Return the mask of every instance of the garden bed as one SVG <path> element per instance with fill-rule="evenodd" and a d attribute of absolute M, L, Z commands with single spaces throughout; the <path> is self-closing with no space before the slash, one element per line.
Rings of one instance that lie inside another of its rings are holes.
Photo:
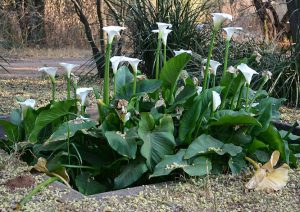
<path fill-rule="evenodd" d="M 208 176 L 203 179 L 194 178 L 185 181 L 183 176 L 180 181 L 167 184 L 152 185 L 128 189 L 119 192 L 103 194 L 100 196 L 85 197 L 63 186 L 51 185 L 43 190 L 24 206 L 24 211 L 83 211 L 150 211 L 157 210 L 170 211 L 230 211 L 235 210 L 268 211 L 296 211 L 300 205 L 299 194 L 300 196 L 300 169 L 290 171 L 290 181 L 284 189 L 277 192 L 265 193 L 267 192 L 260 192 L 246 191 L 244 185 L 250 176 L 246 173 L 236 176 L 227 175 L 219 176 Z M 14 154 L 9 156 L 0 150 L 1 163 L 0 174 L 0 210 L 9 210 L 14 209 L 16 203 L 38 183 L 45 179 L 43 175 L 36 175 L 32 176 L 27 165 L 16 158 Z M 30 176 L 34 179 L 34 183 L 24 188 L 11 189 L 6 185 L 8 180 L 14 179 L 19 176 Z"/>

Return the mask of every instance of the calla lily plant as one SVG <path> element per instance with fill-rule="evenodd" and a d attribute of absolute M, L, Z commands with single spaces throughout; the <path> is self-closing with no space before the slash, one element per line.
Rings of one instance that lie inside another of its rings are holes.
<path fill-rule="evenodd" d="M 78 88 L 76 91 L 77 96 L 81 97 L 80 98 L 81 108 L 81 114 L 84 114 L 85 110 L 84 110 L 86 99 L 86 98 L 91 91 L 93 91 L 93 88 Z"/>
<path fill-rule="evenodd" d="M 79 65 L 68 63 L 64 63 L 65 62 L 61 63 L 58 63 L 63 67 L 64 67 L 67 73 L 67 99 L 71 99 L 71 74 L 73 69 L 77 67 L 79 67 Z"/>
<path fill-rule="evenodd" d="M 109 78 L 110 61 L 112 46 L 113 41 L 115 36 L 120 34 L 120 31 L 126 29 L 125 27 L 117 26 L 108 26 L 103 28 L 103 29 L 108 35 L 108 42 L 106 50 L 105 63 L 104 82 L 104 87 L 103 91 L 104 103 L 108 105 L 110 101 L 109 98 L 109 82 L 110 76 Z"/>
<path fill-rule="evenodd" d="M 48 74 L 52 84 L 52 100 L 55 101 L 55 96 L 56 86 L 56 82 L 55 78 L 57 70 L 57 68 L 55 67 L 41 67 L 43 68 L 39 68 L 38 71 L 45 72 L 47 74 Z"/>
<path fill-rule="evenodd" d="M 222 25 L 225 20 L 230 20 L 231 22 L 233 18 L 230 14 L 222 13 L 214 13 L 212 14 L 213 18 L 213 21 L 214 27 L 212 32 L 211 39 L 208 56 L 207 59 L 204 75 L 204 81 L 203 85 L 204 89 L 206 89 L 210 86 L 208 86 L 209 82 L 209 70 L 212 53 L 212 49 L 213 50 L 216 33 L 218 32 Z"/>

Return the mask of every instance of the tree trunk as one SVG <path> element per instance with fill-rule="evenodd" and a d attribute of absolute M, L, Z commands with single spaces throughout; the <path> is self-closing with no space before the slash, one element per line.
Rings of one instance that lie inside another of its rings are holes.
<path fill-rule="evenodd" d="M 288 10 L 290 26 L 292 35 L 292 39 L 295 44 L 296 42 L 295 47 L 294 56 L 297 62 L 297 66 L 296 67 L 299 72 L 300 70 L 300 0 L 289 0 L 287 6 L 288 6 Z"/>
<path fill-rule="evenodd" d="M 74 6 L 76 13 L 78 16 L 85 29 L 85 33 L 88 41 L 92 49 L 93 57 L 96 64 L 97 70 L 100 77 L 102 77 L 104 76 L 103 69 L 102 69 L 104 65 L 105 61 L 104 60 L 105 58 L 101 55 L 99 50 L 95 43 L 90 26 L 88 20 L 84 14 L 80 5 L 78 1 L 76 0 L 71 0 Z"/>
<path fill-rule="evenodd" d="M 103 16 L 104 16 L 104 0 L 97 0 L 96 2 L 97 10 L 97 14 L 100 27 L 100 50 L 103 55 L 105 54 L 105 45 L 106 37 L 104 31 L 101 29 L 107 25 L 106 20 Z"/>
<path fill-rule="evenodd" d="M 300 17 L 300 1 L 298 0 L 288 0 L 287 3 L 289 19 L 292 36 L 294 42 L 297 42 L 299 39 L 299 35 Z"/>

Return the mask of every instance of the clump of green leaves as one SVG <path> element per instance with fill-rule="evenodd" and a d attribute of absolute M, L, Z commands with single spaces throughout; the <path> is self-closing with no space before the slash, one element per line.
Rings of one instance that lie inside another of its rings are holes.
<path fill-rule="evenodd" d="M 218 174 L 231 172 L 235 175 L 247 167 L 245 156 L 249 156 L 259 162 L 266 162 L 273 151 L 277 149 L 280 153 L 281 160 L 293 167 L 297 166 L 296 153 L 299 153 L 299 144 L 289 142 L 300 139 L 289 134 L 281 134 L 272 124 L 272 120 L 278 118 L 279 114 L 278 109 L 284 100 L 270 97 L 263 88 L 266 80 L 263 80 L 259 90 L 251 90 L 250 83 L 252 74 L 256 72 L 243 63 L 224 70 L 220 81 L 216 80 L 214 72 L 210 72 L 211 61 L 207 60 L 207 65 L 202 82 L 205 86 L 201 89 L 199 82 L 188 75 L 182 76 L 183 71 L 193 56 L 189 53 L 182 52 L 176 56 L 164 62 L 163 67 L 158 66 L 158 78 L 150 79 L 137 75 L 137 64 L 133 69 L 134 73 L 126 66 L 121 66 L 114 74 L 114 94 L 111 98 L 106 94 L 107 101 L 103 101 L 96 88 L 94 91 L 98 105 L 99 118 L 98 122 L 90 120 L 85 113 L 85 102 L 72 99 L 61 101 L 53 101 L 45 107 L 34 109 L 29 107 L 18 109 L 12 111 L 10 121 L 1 120 L 0 124 L 4 127 L 7 137 L 5 141 L 6 146 L 27 152 L 23 158 L 30 162 L 35 163 L 36 158 L 44 157 L 47 161 L 46 167 L 49 172 L 66 169 L 74 187 L 83 193 L 88 195 L 154 181 L 158 178 L 164 180 L 183 172 L 191 176 L 204 176 L 211 173 Z M 213 37 L 219 32 L 219 25 L 214 30 Z M 158 46 L 158 54 L 160 54 L 160 46 Z M 129 62 L 135 63 L 130 58 Z"/>

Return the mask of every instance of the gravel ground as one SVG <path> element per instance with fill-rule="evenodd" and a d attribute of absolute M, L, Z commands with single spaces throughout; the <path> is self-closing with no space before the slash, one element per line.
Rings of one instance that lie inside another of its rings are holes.
<path fill-rule="evenodd" d="M 290 180 L 285 188 L 277 192 L 262 192 L 246 191 L 244 186 L 248 179 L 249 181 L 250 175 L 245 173 L 237 176 L 224 175 L 219 177 L 209 176 L 203 179 L 196 178 L 184 181 L 184 180 L 167 185 L 155 186 L 145 186 L 145 190 L 134 196 L 129 196 L 121 197 L 115 196 L 109 197 L 99 200 L 87 197 L 83 199 L 70 201 L 62 199 L 62 196 L 66 195 L 69 191 L 65 189 L 53 188 L 51 185 L 38 194 L 22 208 L 25 211 L 299 211 L 300 203 L 300 169 L 290 171 Z M 29 167 L 24 163 L 17 160 L 14 154 L 9 156 L 0 150 L 0 211 L 13 211 L 16 205 L 32 188 L 43 180 L 43 176 L 33 176 L 34 183 L 27 185 L 23 188 L 12 188 L 8 181 L 21 176 L 32 176 L 29 172 Z"/>

